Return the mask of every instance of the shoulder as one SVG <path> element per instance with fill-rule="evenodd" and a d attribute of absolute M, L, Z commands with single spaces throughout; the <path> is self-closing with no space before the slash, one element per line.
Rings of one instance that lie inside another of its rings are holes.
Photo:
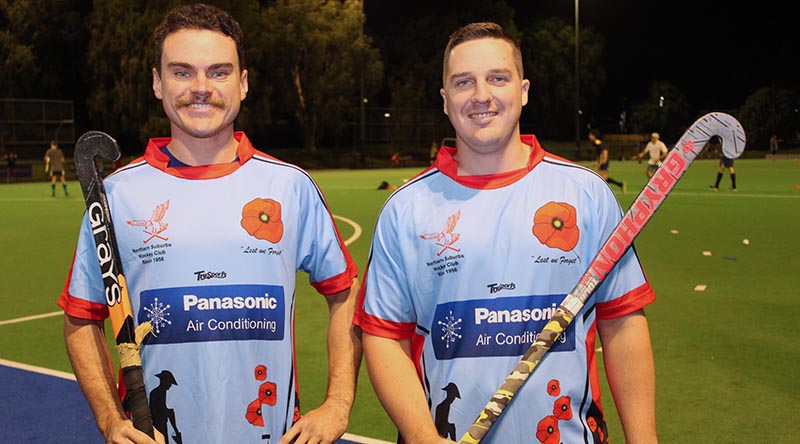
<path fill-rule="evenodd" d="M 550 180 L 555 184 L 569 182 L 581 187 L 592 186 L 596 183 L 604 186 L 605 182 L 595 171 L 589 168 L 571 161 L 549 153 L 546 153 L 541 162 L 535 169 L 542 174 L 547 174 Z"/>
<path fill-rule="evenodd" d="M 297 189 L 313 190 L 313 193 L 322 194 L 316 182 L 309 172 L 297 165 L 284 161 L 262 152 L 256 151 L 252 157 L 247 163 L 250 167 L 255 169 L 258 174 L 268 174 L 272 177 L 276 177 L 286 184 L 290 184 Z"/>

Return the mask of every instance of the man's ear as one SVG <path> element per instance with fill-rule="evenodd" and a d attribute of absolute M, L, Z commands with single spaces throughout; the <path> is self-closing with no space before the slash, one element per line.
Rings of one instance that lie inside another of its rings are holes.
<path fill-rule="evenodd" d="M 162 88 L 162 83 L 157 69 L 152 67 L 152 71 L 153 81 L 152 86 L 154 94 L 157 99 L 161 100 L 163 99 Z"/>
<path fill-rule="evenodd" d="M 241 99 L 239 100 L 244 100 L 246 96 L 249 89 L 248 76 L 248 71 L 245 69 L 244 71 L 243 69 L 240 77 L 240 81 L 241 93 L 240 95 Z"/>
<path fill-rule="evenodd" d="M 526 79 L 523 79 L 522 82 L 522 106 L 525 106 L 528 102 L 528 96 L 531 84 L 530 80 Z"/>
<path fill-rule="evenodd" d="M 443 102 L 443 110 L 445 115 L 448 115 L 447 106 L 447 99 L 446 92 L 444 88 L 441 88 L 440 91 L 440 95 L 442 96 Z"/>

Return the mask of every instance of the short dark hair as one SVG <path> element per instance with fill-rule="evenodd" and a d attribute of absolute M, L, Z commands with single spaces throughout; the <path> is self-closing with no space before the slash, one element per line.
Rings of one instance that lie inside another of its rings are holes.
<path fill-rule="evenodd" d="M 155 47 L 154 56 L 155 67 L 160 73 L 164 41 L 168 35 L 184 29 L 208 30 L 220 32 L 234 41 L 236 46 L 240 69 L 244 69 L 245 63 L 243 41 L 243 33 L 239 24 L 229 13 L 216 7 L 200 3 L 180 6 L 173 9 L 164 17 L 162 21 L 155 29 L 153 35 Z"/>
<path fill-rule="evenodd" d="M 488 38 L 499 39 L 507 42 L 512 46 L 515 63 L 519 72 L 520 78 L 524 77 L 521 49 L 517 41 L 499 25 L 493 22 L 475 22 L 464 26 L 452 33 L 444 52 L 443 67 L 443 83 L 446 83 L 446 78 L 448 66 L 448 60 L 453 48 L 462 43 L 474 40 Z"/>

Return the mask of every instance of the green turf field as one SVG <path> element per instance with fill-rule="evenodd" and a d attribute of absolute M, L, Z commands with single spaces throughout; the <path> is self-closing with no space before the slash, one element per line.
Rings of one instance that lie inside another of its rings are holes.
<path fill-rule="evenodd" d="M 730 192 L 727 171 L 717 193 L 707 189 L 716 176 L 716 160 L 696 160 L 635 243 L 658 300 L 647 309 L 651 325 L 657 369 L 658 424 L 661 442 L 746 443 L 781 443 L 794 441 L 800 407 L 800 383 L 795 376 L 795 361 L 800 355 L 800 305 L 796 301 L 800 286 L 797 254 L 800 249 L 800 161 L 745 159 L 736 161 L 738 193 Z M 59 311 L 55 304 L 69 267 L 84 206 L 77 182 L 70 182 L 71 197 L 65 199 L 59 185 L 55 199 L 50 196 L 49 183 L 0 184 L 0 270 L 0 358 L 70 372 L 61 334 L 61 317 L 53 316 L 18 322 L 8 321 Z M 362 271 L 366 261 L 374 220 L 389 192 L 375 189 L 383 179 L 396 186 L 419 171 L 409 169 L 312 171 L 335 214 L 356 222 L 363 231 L 350 245 L 352 255 Z M 326 305 L 308 284 L 305 275 L 299 275 L 297 330 L 301 392 L 304 410 L 319 403 L 324 393 L 326 360 L 324 342 Z M 393 441 L 395 432 L 373 393 L 364 368 L 349 433 Z M 612 161 L 610 176 L 628 182 L 628 193 L 618 197 L 626 210 L 646 181 L 644 163 Z M 604 393 L 612 442 L 621 443 L 623 439 L 607 387 Z M 337 219 L 343 238 L 349 239 L 357 231 L 349 222 Z M 694 291 L 697 285 L 706 285 L 705 291 Z"/>

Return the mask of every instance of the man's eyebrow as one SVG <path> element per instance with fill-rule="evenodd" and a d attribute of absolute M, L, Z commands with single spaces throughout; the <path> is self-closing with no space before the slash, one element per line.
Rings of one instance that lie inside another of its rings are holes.
<path fill-rule="evenodd" d="M 447 78 L 451 81 L 456 79 L 472 77 L 475 75 L 471 72 L 458 72 L 460 73 L 455 73 Z M 498 68 L 494 69 L 487 70 L 489 75 L 503 74 L 507 74 L 512 73 L 512 69 L 502 68 Z"/>
<path fill-rule="evenodd" d="M 493 69 L 489 70 L 489 73 L 492 74 L 508 74 L 512 72 L 512 70 L 505 68 L 499 68 L 497 69 Z"/>
<path fill-rule="evenodd" d="M 169 68 L 174 68 L 195 69 L 194 66 L 189 63 L 185 62 L 171 62 L 166 66 Z M 225 62 L 227 63 L 216 63 L 209 66 L 207 70 L 215 70 L 223 68 L 228 68 L 233 69 L 233 63 Z"/>
<path fill-rule="evenodd" d="M 189 63 L 181 62 L 169 62 L 167 66 L 167 68 L 184 68 L 191 69 L 192 67 Z"/>
<path fill-rule="evenodd" d="M 470 77 L 473 75 L 469 72 L 460 72 L 458 73 L 454 73 L 448 77 L 448 80 L 451 81 L 462 78 Z"/>
<path fill-rule="evenodd" d="M 227 62 L 225 63 L 216 63 L 209 66 L 208 70 L 216 70 L 225 68 L 226 69 L 233 69 L 234 65 L 233 63 Z"/>

